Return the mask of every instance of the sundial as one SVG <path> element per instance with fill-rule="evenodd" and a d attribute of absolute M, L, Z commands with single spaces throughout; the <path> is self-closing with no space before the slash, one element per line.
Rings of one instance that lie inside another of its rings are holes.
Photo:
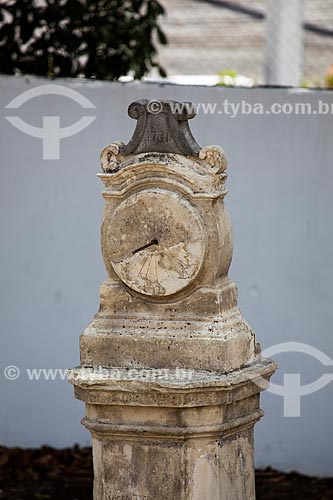
<path fill-rule="evenodd" d="M 199 215 L 189 203 L 170 191 L 156 188 L 143 190 L 130 196 L 119 205 L 110 219 L 108 235 L 109 256 L 111 264 L 117 275 L 128 287 L 136 292 L 152 296 L 166 296 L 174 294 L 186 287 L 193 281 L 199 272 L 203 262 L 205 251 L 205 232 Z"/>
<path fill-rule="evenodd" d="M 255 500 L 253 437 L 253 427 L 263 414 L 259 404 L 259 394 L 276 368 L 274 361 L 261 359 L 260 347 L 252 330 L 244 319 L 238 307 L 236 285 L 228 276 L 232 255 L 232 229 L 225 204 L 227 159 L 222 148 L 216 145 L 200 147 L 192 136 L 188 123 L 195 115 L 193 104 L 157 101 L 140 100 L 129 105 L 129 117 L 137 121 L 133 136 L 127 145 L 119 141 L 106 145 L 101 154 L 102 173 L 98 175 L 104 185 L 105 206 L 101 226 L 101 248 L 107 276 L 100 288 L 100 308 L 80 338 L 80 367 L 70 370 L 69 377 L 75 388 L 75 396 L 86 403 L 86 415 L 82 422 L 92 434 L 94 465 L 94 500 Z"/>

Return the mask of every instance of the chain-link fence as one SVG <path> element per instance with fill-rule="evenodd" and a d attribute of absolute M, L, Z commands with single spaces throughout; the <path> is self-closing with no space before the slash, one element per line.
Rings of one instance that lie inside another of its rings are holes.
<path fill-rule="evenodd" d="M 252 78 L 257 84 L 286 85 L 300 85 L 306 83 L 316 86 L 325 86 L 325 76 L 333 62 L 333 0 L 250 0 L 161 0 L 167 12 L 161 24 L 169 40 L 169 45 L 160 49 L 160 60 L 169 75 L 215 75 L 221 72 L 232 72 Z"/>

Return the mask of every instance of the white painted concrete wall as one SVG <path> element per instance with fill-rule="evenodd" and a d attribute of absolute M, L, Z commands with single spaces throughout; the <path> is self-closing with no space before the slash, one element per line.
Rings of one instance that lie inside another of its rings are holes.
<path fill-rule="evenodd" d="M 105 276 L 99 245 L 99 229 L 103 203 L 100 194 L 102 186 L 94 174 L 99 171 L 99 153 L 103 146 L 117 139 L 128 141 L 136 123 L 127 117 L 126 108 L 131 101 L 142 98 L 169 98 L 199 102 L 261 102 L 268 106 L 273 102 L 284 103 L 308 102 L 315 106 L 319 100 L 333 104 L 333 93 L 314 91 L 252 89 L 252 90 L 70 81 L 52 82 L 78 91 L 92 102 L 96 108 L 82 110 L 79 105 L 64 97 L 46 96 L 35 98 L 17 110 L 3 108 L 15 97 L 27 90 L 50 82 L 33 78 L 0 77 L 1 132 L 0 137 L 1 178 L 1 244 L 0 249 L 1 277 L 0 442 L 7 445 L 38 446 L 45 443 L 60 447 L 76 443 L 89 444 L 90 436 L 79 423 L 84 411 L 83 404 L 74 400 L 71 387 L 66 381 L 29 381 L 25 369 L 30 368 L 67 368 L 79 363 L 79 335 L 98 308 L 98 288 Z M 245 316 L 256 331 L 263 348 L 287 341 L 305 342 L 332 356 L 333 291 L 333 243 L 332 224 L 333 202 L 333 115 L 322 116 L 250 115 L 233 118 L 217 113 L 208 115 L 200 114 L 190 125 L 200 145 L 218 143 L 226 149 L 230 161 L 227 204 L 233 221 L 235 249 L 230 276 L 239 284 L 240 305 Z M 258 467 L 270 465 L 284 470 L 295 469 L 312 474 L 333 475 L 332 432 L 332 383 L 321 390 L 302 399 L 301 418 L 284 418 L 282 397 L 266 393 L 261 400 L 267 416 L 256 426 L 256 458 Z M 17 115 L 34 126 L 41 126 L 44 115 L 59 115 L 61 126 L 70 125 L 85 115 L 96 116 L 95 121 L 81 133 L 61 141 L 60 161 L 42 159 L 42 141 L 31 137 L 14 128 L 4 117 Z M 303 354 L 282 354 L 274 357 L 280 362 L 281 369 L 274 381 L 281 384 L 284 373 L 301 373 L 302 384 L 315 381 L 324 373 L 332 373 L 332 369 Z M 21 377 L 11 382 L 2 375 L 7 365 L 15 365 L 21 369 Z"/>

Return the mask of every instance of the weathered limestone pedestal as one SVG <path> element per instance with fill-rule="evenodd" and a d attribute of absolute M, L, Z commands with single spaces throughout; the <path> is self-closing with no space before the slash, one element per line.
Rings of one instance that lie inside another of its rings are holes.
<path fill-rule="evenodd" d="M 103 173 L 99 175 L 105 186 L 104 197 L 106 201 L 101 236 L 103 257 L 109 278 L 101 286 L 99 311 L 81 337 L 81 366 L 69 371 L 69 380 L 74 385 L 75 397 L 85 402 L 87 415 L 82 422 L 92 433 L 94 468 L 94 500 L 255 500 L 253 441 L 253 426 L 262 415 L 259 399 L 277 365 L 273 361 L 261 359 L 259 346 L 251 329 L 242 317 L 237 305 L 237 287 L 227 276 L 232 256 L 231 227 L 224 203 L 227 160 L 222 149 L 217 146 L 199 147 L 191 134 L 187 120 L 194 116 L 191 106 L 162 101 L 157 108 L 145 100 L 130 104 L 129 115 L 138 120 L 134 135 L 128 145 L 118 142 L 104 148 L 101 157 Z"/>

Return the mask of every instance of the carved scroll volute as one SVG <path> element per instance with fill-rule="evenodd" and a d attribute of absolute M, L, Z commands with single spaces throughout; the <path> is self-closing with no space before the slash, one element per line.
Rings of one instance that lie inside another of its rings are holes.
<path fill-rule="evenodd" d="M 217 145 L 210 145 L 212 146 L 207 146 L 201 149 L 199 153 L 199 158 L 205 161 L 209 167 L 211 167 L 212 171 L 217 174 L 225 171 L 228 165 L 228 161 L 224 149 Z"/>
<path fill-rule="evenodd" d="M 100 154 L 101 167 L 104 173 L 112 173 L 117 171 L 121 161 L 125 157 L 120 153 L 120 149 L 124 146 L 124 142 L 118 141 L 105 147 Z"/>

